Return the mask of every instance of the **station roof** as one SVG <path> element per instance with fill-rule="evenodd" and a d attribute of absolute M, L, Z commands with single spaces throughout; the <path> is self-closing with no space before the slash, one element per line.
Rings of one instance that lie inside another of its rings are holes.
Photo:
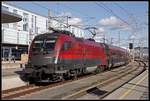
<path fill-rule="evenodd" d="M 11 23 L 18 22 L 22 20 L 22 17 L 20 15 L 12 13 L 8 11 L 2 10 L 1 16 L 2 18 L 1 19 L 2 23 Z"/>

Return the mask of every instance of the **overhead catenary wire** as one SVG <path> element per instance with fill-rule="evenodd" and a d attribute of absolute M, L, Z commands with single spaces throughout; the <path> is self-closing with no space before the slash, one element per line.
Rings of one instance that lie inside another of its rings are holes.
<path fill-rule="evenodd" d="M 116 14 L 109 8 L 105 4 L 102 3 L 95 3 L 96 5 L 106 10 L 108 12 L 114 15 L 113 15 L 125 23 L 130 26 L 130 24 Z M 102 5 L 101 5 L 102 4 Z M 102 6 L 103 5 L 103 6 Z"/>
<path fill-rule="evenodd" d="M 61 5 L 61 7 L 66 8 L 72 10 L 72 11 L 77 13 L 81 15 L 84 15 L 84 18 L 88 18 L 93 20 L 94 19 L 96 18 L 94 17 L 93 17 L 87 14 L 86 15 L 84 11 L 84 13 L 76 9 L 73 9 L 73 8 L 66 5 Z M 86 23 L 90 21 L 91 20 L 87 20 L 85 21 Z M 57 5 L 60 5 L 60 3 L 57 3 Z"/>
<path fill-rule="evenodd" d="M 138 29 L 142 30 L 143 28 L 141 24 L 140 24 L 138 20 L 137 22 L 137 16 L 136 19 L 133 13 L 131 13 L 117 3 L 114 3 L 115 5 L 121 9 L 126 13 L 128 14 L 135 24 L 135 31 L 139 30 L 138 31 L 140 30 Z M 141 39 L 137 39 L 137 41 L 140 40 L 140 42 L 141 42 L 145 41 Z M 136 40 L 135 38 L 134 40 Z M 139 27 L 138 28 L 138 26 L 139 26 Z M 129 36 L 129 38 L 130 38 L 130 37 Z"/>
<path fill-rule="evenodd" d="M 88 18 L 92 18 L 92 17 L 89 17 L 89 15 L 86 14 L 83 14 L 83 12 L 79 12 L 78 10 L 73 9 L 74 8 L 68 7 L 69 6 L 63 5 L 63 7 L 71 9 L 72 11 L 74 11 L 80 14 L 80 15 L 85 15 L 87 17 L 88 16 Z M 69 25 L 74 27 L 80 28 L 80 29 L 85 30 L 85 28 L 79 27 L 79 25 Z M 54 17 L 53 20 L 57 21 L 58 22 L 62 23 L 62 24 L 67 24 L 67 23 L 61 22 L 59 20 L 55 19 Z M 36 5 L 39 5 L 41 7 L 44 7 L 39 4 Z M 91 26 L 91 25 L 84 25 L 84 26 Z M 45 7 L 44 8 L 45 8 L 48 10 L 50 9 Z M 98 25 L 92 25 L 92 26 L 98 26 Z M 35 3 L 36 4 L 36 3 Z M 58 3 L 57 4 L 58 4 Z M 57 12 L 58 13 L 58 12 Z M 86 22 L 87 22 L 87 21 Z"/>
<path fill-rule="evenodd" d="M 31 3 L 45 9 L 50 10 L 50 8 L 48 8 L 38 3 L 33 2 Z M 58 14 L 61 13 L 56 11 L 55 11 L 51 9 L 52 11 Z"/>
<path fill-rule="evenodd" d="M 104 4 L 102 3 L 95 3 L 96 5 L 104 9 L 109 13 L 112 14 L 119 19 L 129 26 L 130 26 L 132 35 L 136 36 L 135 35 L 137 30 L 130 24 L 126 21 L 113 12 L 113 11 Z M 136 29 L 137 27 L 137 23 L 135 21 L 136 25 Z M 133 16 L 132 14 L 132 18 L 133 20 Z M 127 39 L 130 39 L 130 35 L 129 38 Z M 134 38 L 133 41 L 134 43 Z M 124 9 L 124 11 L 125 11 L 125 10 Z M 126 12 L 127 12 L 127 11 L 126 10 Z M 131 15 L 131 14 L 130 13 L 130 15 Z"/>
<path fill-rule="evenodd" d="M 31 3 L 41 7 L 46 9 L 49 10 L 51 9 L 49 8 L 48 8 L 44 6 L 43 6 L 40 4 L 33 2 Z M 66 25 L 68 23 L 61 22 L 58 20 L 54 18 L 51 18 L 54 20 L 58 22 Z M 75 27 L 76 27 L 80 29 L 84 30 L 84 28 L 74 25 L 69 25 Z M 57 13 L 58 13 L 58 12 L 57 11 Z"/>
<path fill-rule="evenodd" d="M 136 29 L 135 30 L 138 28 L 138 24 L 137 21 L 133 15 L 133 14 L 128 11 L 124 8 L 118 4 L 116 3 L 112 3 L 118 7 L 128 15 L 129 15 L 129 16 L 135 24 Z"/>
<path fill-rule="evenodd" d="M 72 11 L 77 13 L 81 15 L 84 15 L 84 18 L 91 18 L 89 19 L 93 18 L 91 19 L 95 18 L 89 15 L 90 14 L 85 14 L 85 11 L 84 13 L 76 9 L 73 9 L 73 8 L 66 5 L 62 5 L 61 3 L 61 7 L 66 8 L 72 10 Z M 60 3 L 56 3 L 59 5 L 60 5 Z"/>

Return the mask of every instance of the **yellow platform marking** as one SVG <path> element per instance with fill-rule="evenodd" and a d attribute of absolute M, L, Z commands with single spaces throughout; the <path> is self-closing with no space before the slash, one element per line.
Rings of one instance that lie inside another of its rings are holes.
<path fill-rule="evenodd" d="M 121 96 L 117 99 L 122 99 L 130 93 L 136 86 L 137 85 L 143 81 L 147 76 L 146 74 L 144 77 L 133 86 L 129 89 Z"/>

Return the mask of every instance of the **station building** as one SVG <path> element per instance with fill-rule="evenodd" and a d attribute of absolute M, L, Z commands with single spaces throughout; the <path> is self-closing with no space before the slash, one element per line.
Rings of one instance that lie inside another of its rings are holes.
<path fill-rule="evenodd" d="M 22 18 L 22 20 L 18 22 L 14 23 L 2 23 L 1 32 L 2 30 L 2 39 L 1 56 L 2 60 L 7 60 L 13 56 L 15 56 L 15 60 L 16 59 L 20 60 L 22 54 L 26 52 L 27 54 L 28 50 L 28 47 L 35 36 L 39 34 L 44 34 L 42 33 L 48 32 L 48 17 L 46 16 L 44 16 L 34 12 L 21 8 L 14 5 L 6 2 L 2 2 L 2 10 L 4 11 L 8 11 L 12 13 L 20 15 Z M 63 28 L 64 24 L 57 22 L 59 21 L 51 20 L 51 26 L 54 27 L 59 27 L 60 25 L 60 28 L 66 30 L 70 31 L 77 37 L 84 37 L 84 31 L 79 28 L 75 27 L 72 26 L 67 28 Z"/>
<path fill-rule="evenodd" d="M 136 59 L 141 58 L 142 58 L 146 60 L 148 60 L 149 56 L 149 55 L 148 51 L 149 53 L 149 48 L 147 47 L 135 47 L 134 50 L 134 54 L 135 58 L 138 58 Z"/>

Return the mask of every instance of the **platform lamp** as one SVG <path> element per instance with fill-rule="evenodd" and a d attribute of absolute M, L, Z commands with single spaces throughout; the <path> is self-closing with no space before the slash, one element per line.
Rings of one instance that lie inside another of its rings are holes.
<path fill-rule="evenodd" d="M 15 48 L 17 51 L 18 47 L 18 46 L 16 46 Z"/>

